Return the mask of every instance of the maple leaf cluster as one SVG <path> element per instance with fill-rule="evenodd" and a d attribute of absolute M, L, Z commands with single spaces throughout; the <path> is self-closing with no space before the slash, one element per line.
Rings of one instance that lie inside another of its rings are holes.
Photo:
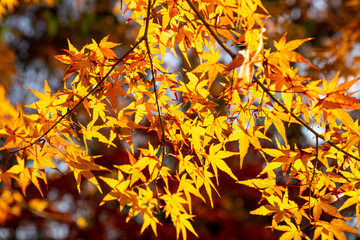
<path fill-rule="evenodd" d="M 314 79 L 300 75 L 294 64 L 300 62 L 316 68 L 294 50 L 310 39 L 286 41 L 286 34 L 278 41 L 273 42 L 274 50 L 264 48 L 267 39 L 265 33 L 268 13 L 260 0 L 193 1 L 189 0 L 165 1 L 135 1 L 125 0 L 126 10 L 132 13 L 128 21 L 135 21 L 140 27 L 137 40 L 121 57 L 114 51 L 120 44 L 109 41 L 109 36 L 104 37 L 99 43 L 94 40 L 79 51 L 68 40 L 68 49 L 56 58 L 68 66 L 63 89 L 53 93 L 46 80 L 43 93 L 29 89 L 39 100 L 25 107 L 37 110 L 31 115 L 11 106 L 4 97 L 1 102 L 8 105 L 9 112 L 1 112 L 0 123 L 1 151 L 8 152 L 8 158 L 0 174 L 0 180 L 8 189 L 19 188 L 24 195 L 31 182 L 43 196 L 42 184 L 48 185 L 47 168 L 59 171 L 57 161 L 67 164 L 67 172 L 73 174 L 79 193 L 84 179 L 94 184 L 103 197 L 101 204 L 111 201 L 118 201 L 120 211 L 127 211 L 128 220 L 139 215 L 143 222 L 141 232 L 150 227 L 156 236 L 160 222 L 158 215 L 163 214 L 170 219 L 176 230 L 177 236 L 186 239 L 188 233 L 197 234 L 192 225 L 193 218 L 192 199 L 197 198 L 213 207 L 213 197 L 220 192 L 219 172 L 224 172 L 235 182 L 255 189 L 261 193 L 260 205 L 252 214 L 272 217 L 271 229 L 282 232 L 281 239 L 310 239 L 304 229 L 313 229 L 313 238 L 345 239 L 344 231 L 360 233 L 344 223 L 350 219 L 342 215 L 342 210 L 356 205 L 357 228 L 360 224 L 359 159 L 360 129 L 358 120 L 354 120 L 348 110 L 360 110 L 360 100 L 349 90 L 359 79 L 342 82 L 337 74 L 333 79 Z M 94 141 L 116 149 L 119 142 L 126 147 L 129 162 L 108 168 L 95 161 L 100 156 L 92 156 L 89 144 Z M 234 170 L 233 158 L 238 160 L 236 168 L 241 167 L 251 148 L 264 160 L 264 168 L 256 178 L 240 181 Z M 305 148 L 289 145 L 286 130 L 290 124 L 297 124 L 307 129 L 316 138 L 316 146 Z M 0 217 L 1 222 L 6 221 L 7 214 L 19 214 L 23 197 L 17 192 L 3 204 L 4 213 Z M 163 59 L 170 54 L 183 59 L 190 66 L 179 73 L 170 73 Z M 137 148 L 135 130 L 155 131 L 158 142 L 148 142 L 147 148 Z M 75 120 L 81 107 L 91 120 L 87 122 Z M 47 204 L 39 200 L 29 205 L 41 212 Z M 190 53 L 195 52 L 200 63 L 191 67 Z M 229 55 L 233 61 L 226 65 L 220 60 L 223 55 Z M 296 187 L 299 195 L 290 198 L 289 189 Z M 325 131 L 321 134 L 314 131 L 314 126 L 324 127 Z M 234 43 L 244 50 L 235 52 L 230 48 Z M 221 89 L 218 95 L 211 93 L 214 86 Z M 275 129 L 276 135 L 269 137 L 269 128 Z M 99 178 L 94 172 L 104 172 Z M 9 190 L 4 190 L 2 195 L 10 194 Z M 339 199 L 346 195 L 345 202 Z M 108 185 L 105 189 L 101 181 Z"/>

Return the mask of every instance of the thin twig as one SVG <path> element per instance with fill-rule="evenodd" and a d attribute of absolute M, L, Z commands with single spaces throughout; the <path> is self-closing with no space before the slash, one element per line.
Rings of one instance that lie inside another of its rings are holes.
<path fill-rule="evenodd" d="M 153 6 L 154 5 L 156 0 L 154 0 L 153 4 L 151 4 L 151 0 L 148 0 L 148 5 L 146 21 L 144 37 L 148 55 L 149 58 L 152 77 L 154 95 L 155 95 L 156 106 L 162 133 L 162 144 L 163 142 L 162 151 L 162 156 L 160 165 L 156 178 L 152 181 L 156 184 L 155 185 L 156 196 L 158 200 L 158 210 L 160 210 L 160 206 L 159 191 L 158 187 L 157 182 L 160 176 L 161 169 L 164 163 L 166 151 L 166 145 L 165 132 L 163 124 L 162 118 L 159 101 L 158 100 L 158 95 L 157 91 L 155 74 L 153 60 L 148 38 L 148 29 L 149 29 L 151 6 Z"/>
<path fill-rule="evenodd" d="M 154 66 L 152 58 L 152 55 L 148 39 L 148 30 L 149 26 L 150 18 L 151 0 L 148 0 L 149 7 L 148 8 L 147 14 L 148 14 L 146 21 L 145 31 L 144 35 L 145 41 L 146 46 L 150 62 L 152 78 L 155 98 L 157 111 L 162 132 L 162 141 L 163 145 L 162 149 L 163 155 L 161 162 L 160 169 L 159 167 L 159 172 L 156 178 L 156 182 L 159 176 L 161 169 L 163 165 L 166 152 L 166 145 L 165 132 L 161 115 L 160 105 L 158 99 L 158 95 L 157 91 L 155 75 Z M 152 5 L 156 2 L 154 0 L 154 2 Z"/>
<path fill-rule="evenodd" d="M 316 148 L 315 161 L 315 165 L 313 169 L 313 172 L 312 177 L 309 183 L 309 215 L 310 219 L 313 219 L 313 217 L 311 213 L 311 204 L 310 206 L 311 200 L 311 190 L 312 184 L 314 180 L 316 172 L 318 161 L 318 138 L 316 135 Z"/>

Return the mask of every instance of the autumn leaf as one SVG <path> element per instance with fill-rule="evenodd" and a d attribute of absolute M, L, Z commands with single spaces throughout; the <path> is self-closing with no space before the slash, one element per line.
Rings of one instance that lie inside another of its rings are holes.
<path fill-rule="evenodd" d="M 344 194 L 348 196 L 350 196 L 349 197 L 338 210 L 338 211 L 342 211 L 342 210 L 347 208 L 351 206 L 356 204 L 356 209 L 357 223 L 357 227 L 359 227 L 360 223 L 360 190 L 358 189 L 354 191 L 345 192 Z"/>
<path fill-rule="evenodd" d="M 86 45 L 86 48 L 95 52 L 95 53 L 99 58 L 112 59 L 112 60 L 117 59 L 117 56 L 112 49 L 113 48 L 120 45 L 120 44 L 115 43 L 111 42 L 108 42 L 109 35 L 107 35 L 101 40 L 99 44 L 98 45 L 94 39 L 93 38 L 91 44 Z"/>
<path fill-rule="evenodd" d="M 222 64 L 218 62 L 218 59 L 220 55 L 220 51 L 214 52 L 213 49 L 209 49 L 212 51 L 209 53 L 203 53 L 206 57 L 207 61 L 202 63 L 193 70 L 194 73 L 207 73 L 208 75 L 208 80 L 209 82 L 208 89 L 210 88 L 212 84 L 215 80 L 219 73 L 222 73 L 225 69 L 226 67 Z"/>
<path fill-rule="evenodd" d="M 281 62 L 285 60 L 293 62 L 297 62 L 297 61 L 306 63 L 312 67 L 316 68 L 314 65 L 304 59 L 300 54 L 293 51 L 294 50 L 301 46 L 304 42 L 311 40 L 313 38 L 309 38 L 298 40 L 293 40 L 286 43 L 286 37 L 287 33 L 285 33 L 278 42 L 274 41 L 274 45 L 275 47 L 278 51 L 278 53 L 275 53 Z"/>
<path fill-rule="evenodd" d="M 217 170 L 218 168 L 226 173 L 234 179 L 237 180 L 237 178 L 232 172 L 230 167 L 229 167 L 223 159 L 228 158 L 234 155 L 238 155 L 236 153 L 225 151 L 221 151 L 222 147 L 219 143 L 218 145 L 211 145 L 209 150 L 209 154 L 207 157 L 210 162 L 212 167 L 214 171 L 217 182 L 218 184 L 218 172 Z"/>
<path fill-rule="evenodd" d="M 296 215 L 299 210 L 298 209 L 298 205 L 293 201 L 288 199 L 288 192 L 286 191 L 284 195 L 280 197 L 272 195 L 266 199 L 269 203 L 269 204 L 264 205 L 250 212 L 251 214 L 258 215 L 266 216 L 269 215 L 274 215 L 273 217 L 272 226 L 274 227 L 278 226 L 281 222 L 285 221 L 286 223 L 290 223 L 291 218 L 295 218 Z"/>
<path fill-rule="evenodd" d="M 287 240 L 291 239 L 298 240 L 307 239 L 311 239 L 305 235 L 301 230 L 301 229 L 290 222 L 289 225 L 279 225 L 275 227 L 275 229 L 281 231 L 286 232 L 282 234 L 279 239 L 282 240 Z"/>
<path fill-rule="evenodd" d="M 244 60 L 244 57 L 241 55 L 238 56 L 232 60 L 232 62 L 227 66 L 226 71 L 231 71 L 239 67 L 243 64 Z"/>
<path fill-rule="evenodd" d="M 323 221 L 319 221 L 314 225 L 316 226 L 314 235 L 314 239 L 316 239 L 321 236 L 322 238 L 324 237 L 334 239 L 334 236 L 335 237 L 340 240 L 346 240 L 346 237 L 343 231 L 351 232 L 356 234 L 360 234 L 360 232 L 350 226 L 346 224 L 344 224 L 344 222 L 351 219 L 352 218 L 348 218 L 340 219 L 336 218 L 328 222 Z"/>

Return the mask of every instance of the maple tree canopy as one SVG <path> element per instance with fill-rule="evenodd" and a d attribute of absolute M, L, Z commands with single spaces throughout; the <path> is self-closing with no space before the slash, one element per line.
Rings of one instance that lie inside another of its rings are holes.
<path fill-rule="evenodd" d="M 340 73 L 321 77 L 307 73 L 320 70 L 297 50 L 313 38 L 291 39 L 285 31 L 280 37 L 270 41 L 267 32 L 271 25 L 271 15 L 260 0 L 219 0 L 215 1 L 171 0 L 122 0 L 116 6 L 127 19 L 125 25 L 135 25 L 136 36 L 130 45 L 110 40 L 112 36 L 107 34 L 98 41 L 93 39 L 79 49 L 70 37 L 65 50 L 54 58 L 66 68 L 61 89 L 55 91 L 45 79 L 42 92 L 29 87 L 36 100 L 30 104 L 14 106 L 8 100 L 6 90 L 10 83 L 16 68 L 0 66 L 3 82 L 0 86 L 0 132 L 1 170 L 0 223 L 6 226 L 13 216 L 20 216 L 25 209 L 46 218 L 62 219 L 63 215 L 53 213 L 47 195 L 50 181 L 72 175 L 71 185 L 75 186 L 80 195 L 88 190 L 90 182 L 101 199 L 96 206 L 109 206 L 115 202 L 120 212 L 126 214 L 126 220 L 135 219 L 141 223 L 140 234 L 149 228 L 155 237 L 166 222 L 171 222 L 177 239 L 198 236 L 198 229 L 193 225 L 198 213 L 196 206 L 203 203 L 208 209 L 217 208 L 216 202 L 222 195 L 222 184 L 224 180 L 253 189 L 259 194 L 257 206 L 249 213 L 272 218 L 268 228 L 280 234 L 280 239 L 346 239 L 345 232 L 359 234 L 360 216 L 360 153 L 360 121 L 352 116 L 352 111 L 360 109 L 360 100 L 356 94 L 359 78 L 344 79 Z M 302 127 L 316 144 L 305 146 L 290 140 L 287 133 L 293 126 Z M 0 15 L 4 17 L 11 14 L 21 1 L 0 1 Z M 123 155 L 107 163 L 109 157 L 96 154 L 94 144 L 108 151 L 122 151 Z M 255 175 L 245 180 L 241 171 L 258 161 L 262 167 Z M 8 66 L 14 66 L 14 54 L 4 42 L 0 42 Z M 170 72 L 169 61 L 181 61 L 181 68 Z M 84 228 L 87 223 L 84 217 L 69 220 Z M 40 196 L 35 198 L 27 196 L 30 188 L 35 188 Z M 356 228 L 345 223 L 353 218 L 356 222 Z M 54 5 L 57 1 L 47 0 L 45 4 Z M 355 1 L 347 1 L 355 6 L 360 5 Z M 352 215 L 347 214 L 353 208 Z"/>

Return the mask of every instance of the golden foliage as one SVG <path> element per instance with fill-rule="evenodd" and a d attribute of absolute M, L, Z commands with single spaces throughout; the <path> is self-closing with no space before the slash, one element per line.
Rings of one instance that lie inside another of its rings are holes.
<path fill-rule="evenodd" d="M 17 181 L 24 195 L 30 182 L 43 194 L 39 181 L 47 183 L 45 168 L 57 170 L 55 159 L 59 159 L 68 165 L 68 171 L 74 175 L 80 193 L 82 180 L 86 179 L 97 187 L 101 194 L 104 189 L 93 171 L 110 172 L 100 178 L 112 189 L 105 193 L 102 203 L 118 200 L 121 212 L 127 206 L 128 220 L 138 215 L 143 219 L 142 233 L 149 225 L 156 236 L 160 222 L 156 215 L 161 212 L 170 218 L 176 229 L 177 237 L 187 238 L 187 232 L 197 235 L 191 223 L 193 219 L 191 200 L 195 197 L 213 206 L 213 191 L 220 189 L 219 172 L 224 172 L 236 182 L 257 189 L 262 195 L 261 202 L 266 202 L 250 213 L 272 217 L 272 229 L 283 232 L 281 239 L 310 239 L 303 231 L 305 224 L 314 228 L 314 237 L 345 239 L 342 231 L 359 232 L 342 223 L 347 220 L 340 211 L 356 204 L 357 222 L 359 226 L 359 189 L 351 187 L 356 179 L 360 179 L 359 160 L 360 126 L 346 110 L 360 110 L 360 102 L 349 90 L 359 79 L 339 83 L 339 75 L 330 80 L 314 80 L 299 74 L 292 63 L 301 62 L 315 67 L 294 50 L 310 39 L 286 41 L 286 34 L 274 43 L 275 50 L 265 49 L 264 22 L 268 15 L 260 0 L 179 1 L 124 1 L 127 11 L 131 11 L 130 21 L 135 21 L 141 26 L 136 42 L 123 56 L 118 57 L 112 49 L 120 44 L 108 41 L 108 35 L 98 43 L 94 40 L 79 51 L 68 40 L 68 50 L 55 58 L 69 66 L 64 80 L 69 88 L 53 92 L 45 80 L 44 93 L 29 89 L 39 100 L 25 107 L 37 110 L 36 114 L 17 113 L 13 108 L 6 113 L 0 111 L 0 137 L 5 140 L 0 149 L 16 159 L 15 165 L 1 171 L 0 180 L 10 188 Z M 106 147 L 117 147 L 115 142 L 118 138 L 128 144 L 129 162 L 110 169 L 101 166 L 94 160 L 99 156 L 91 156 L 88 143 L 96 140 Z M 238 158 L 241 167 L 251 148 L 264 158 L 265 167 L 258 177 L 239 182 L 230 159 Z M 289 146 L 285 127 L 290 124 L 297 124 L 307 128 L 317 139 L 325 140 L 324 144 L 302 149 L 298 146 Z M 197 52 L 200 64 L 187 70 L 182 74 L 167 72 L 163 57 L 167 54 L 182 55 L 190 67 L 189 50 Z M 148 147 L 135 149 L 133 129 L 146 129 L 157 133 L 158 143 L 148 143 Z M 88 123 L 74 123 L 71 118 L 81 104 L 91 119 Z M 6 220 L 6 213 L 17 214 L 18 210 L 9 205 L 19 200 L 3 200 L 1 222 Z M 221 107 L 211 91 L 221 78 L 223 89 L 218 97 L 226 101 Z M 294 200 L 289 198 L 289 182 L 298 184 L 299 194 Z M 30 207 L 38 211 L 46 209 L 46 202 L 37 200 L 29 203 Z M 228 49 L 229 43 L 236 43 L 245 49 L 237 54 Z M 333 205 L 340 193 L 349 197 L 340 207 Z M 219 61 L 223 54 L 229 54 L 234 60 L 227 66 Z M 268 137 L 267 133 L 272 124 L 278 134 L 273 138 Z M 312 129 L 314 125 L 326 128 L 322 135 Z M 1 1 L 10 10 L 17 1 Z M 169 179 L 179 184 L 177 188 L 169 188 Z M 322 220 L 325 213 L 333 218 L 329 223 Z M 127 103 L 119 103 L 119 96 L 131 100 Z M 174 159 L 174 165 L 166 165 L 165 159 Z M 86 224 L 83 219 L 77 219 L 79 227 Z M 10 104 L 2 96 L 1 104 Z M 81 130 L 74 132 L 74 124 Z M 258 124 L 260 118 L 264 126 Z M 331 158 L 333 165 L 327 164 Z M 284 184 L 278 182 L 282 177 Z"/>

